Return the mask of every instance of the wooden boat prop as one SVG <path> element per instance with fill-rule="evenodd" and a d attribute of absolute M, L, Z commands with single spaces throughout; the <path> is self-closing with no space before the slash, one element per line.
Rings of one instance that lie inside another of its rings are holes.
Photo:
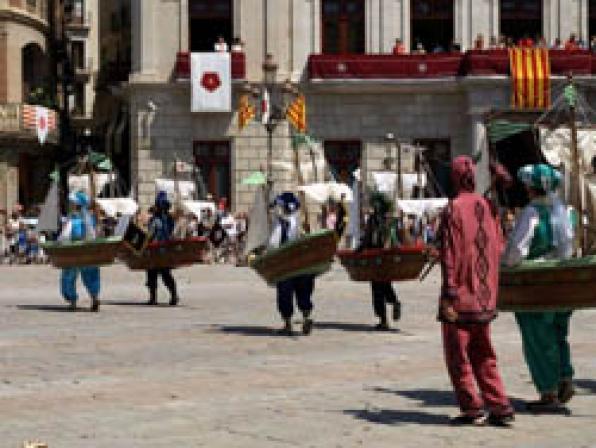
<path fill-rule="evenodd" d="M 138 270 L 161 269 L 167 268 L 174 269 L 188 266 L 205 262 L 209 246 L 207 238 L 201 237 L 196 238 L 182 239 L 176 239 L 160 242 L 156 241 L 150 242 L 144 247 L 142 251 L 138 252 L 129 247 L 120 251 L 119 256 L 131 270 Z"/>
<path fill-rule="evenodd" d="M 579 309 L 596 307 L 596 255 L 566 260 L 524 261 L 518 266 L 511 268 L 502 268 L 500 275 L 498 308 L 503 311 L 546 311 Z"/>
<path fill-rule="evenodd" d="M 58 268 L 84 267 L 108 265 L 113 263 L 122 246 L 122 238 L 118 237 L 111 237 L 107 238 L 98 238 L 93 240 L 77 241 L 54 241 L 45 243 L 41 245 L 48 257 L 51 264 Z"/>
<path fill-rule="evenodd" d="M 350 250 L 342 250 L 337 253 L 339 259 L 341 263 L 347 271 L 351 280 L 359 282 L 368 282 L 375 281 L 384 282 L 403 281 L 412 280 L 418 278 L 428 260 L 426 247 L 423 245 L 417 245 L 413 246 L 406 246 L 384 249 L 368 249 L 360 251 Z"/>
<path fill-rule="evenodd" d="M 321 275 L 330 269 L 337 247 L 337 238 L 335 232 L 328 230 L 324 230 L 306 235 L 297 240 L 288 243 L 279 248 L 268 250 L 263 254 L 249 261 L 249 266 L 257 272 L 268 284 L 273 285 L 281 281 L 300 275 Z"/>

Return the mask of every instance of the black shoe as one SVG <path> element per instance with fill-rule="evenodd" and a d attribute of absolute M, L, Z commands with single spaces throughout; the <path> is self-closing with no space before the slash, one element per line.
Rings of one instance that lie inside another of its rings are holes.
<path fill-rule="evenodd" d="M 506 428 L 511 427 L 511 425 L 515 419 L 515 417 L 513 413 L 509 414 L 500 415 L 490 414 L 488 418 L 488 424 L 492 426 Z"/>
<path fill-rule="evenodd" d="M 304 317 L 303 325 L 302 329 L 303 335 L 310 335 L 312 331 L 313 325 L 313 320 L 307 317 Z"/>
<path fill-rule="evenodd" d="M 176 294 L 176 296 L 171 297 L 169 304 L 171 306 L 176 306 L 179 302 L 179 298 Z"/>
<path fill-rule="evenodd" d="M 401 318 L 401 304 L 398 300 L 393 306 L 393 312 L 392 317 L 394 322 L 396 322 L 400 320 Z"/>
<path fill-rule="evenodd" d="M 487 415 L 483 412 L 475 415 L 471 415 L 463 414 L 454 418 L 450 419 L 450 424 L 454 426 L 484 426 L 487 421 Z"/>
<path fill-rule="evenodd" d="M 94 297 L 92 299 L 91 309 L 90 307 L 91 312 L 99 312 L 100 308 L 100 301 L 98 298 Z"/>
<path fill-rule="evenodd" d="M 575 390 L 571 379 L 564 379 L 559 383 L 558 392 L 558 399 L 560 403 L 565 404 L 569 402 L 575 394 Z"/>
<path fill-rule="evenodd" d="M 292 326 L 291 319 L 285 319 L 284 322 L 284 326 L 276 332 L 278 335 L 287 336 L 293 336 L 293 330 Z"/>
<path fill-rule="evenodd" d="M 146 303 L 151 306 L 157 305 L 157 293 L 154 291 L 150 291 L 150 297 L 148 302 Z"/>
<path fill-rule="evenodd" d="M 77 307 L 77 304 L 75 300 L 71 300 L 73 301 L 68 301 L 68 310 L 72 312 L 76 311 Z"/>
<path fill-rule="evenodd" d="M 375 330 L 380 331 L 388 331 L 391 329 L 389 325 L 386 320 L 381 320 L 374 328 Z"/>

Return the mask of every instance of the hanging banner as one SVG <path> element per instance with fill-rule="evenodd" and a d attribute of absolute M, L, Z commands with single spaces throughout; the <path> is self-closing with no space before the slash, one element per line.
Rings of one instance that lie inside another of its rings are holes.
<path fill-rule="evenodd" d="M 191 112 L 231 112 L 231 59 L 229 53 L 212 52 L 214 53 L 191 53 Z"/>
<path fill-rule="evenodd" d="M 29 129 L 35 129 L 40 144 L 42 145 L 46 142 L 49 132 L 56 129 L 56 113 L 54 111 L 42 106 L 23 105 L 23 122 L 25 127 Z"/>

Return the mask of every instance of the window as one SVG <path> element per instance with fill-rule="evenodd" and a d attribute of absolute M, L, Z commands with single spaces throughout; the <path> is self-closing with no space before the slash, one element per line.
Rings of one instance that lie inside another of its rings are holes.
<path fill-rule="evenodd" d="M 232 0 L 189 0 L 189 18 L 190 52 L 205 52 L 214 50 L 214 45 L 221 35 L 230 46 L 233 36 L 233 29 L 232 25 L 233 21 Z"/>
<path fill-rule="evenodd" d="M 324 153 L 329 169 L 336 181 L 352 185 L 354 178 L 354 171 L 360 167 L 361 161 L 362 146 L 360 141 L 324 141 Z"/>
<path fill-rule="evenodd" d="M 439 197 L 450 194 L 451 186 L 451 141 L 448 139 L 417 139 L 413 142 L 425 149 L 421 167 L 423 172 L 430 170 L 432 177 L 428 179 L 427 186 L 427 191 L 431 197 Z"/>
<path fill-rule="evenodd" d="M 365 13 L 364 0 L 322 0 L 322 52 L 326 54 L 361 54 L 365 52 Z"/>
<path fill-rule="evenodd" d="M 74 84 L 74 104 L 73 115 L 82 117 L 86 115 L 85 96 L 85 85 L 80 83 Z"/>
<path fill-rule="evenodd" d="M 416 50 L 421 45 L 426 52 L 432 52 L 447 51 L 452 46 L 454 35 L 454 7 L 453 0 L 411 0 L 411 34 L 412 50 Z"/>
<path fill-rule="evenodd" d="M 75 69 L 85 69 L 85 45 L 83 41 L 71 41 L 71 56 L 72 64 Z"/>
<path fill-rule="evenodd" d="M 64 4 L 64 11 L 66 19 L 71 23 L 82 24 L 84 23 L 84 5 L 83 0 L 66 0 Z"/>
<path fill-rule="evenodd" d="M 590 0 L 589 7 L 589 33 L 590 37 L 592 37 L 596 36 L 596 0 Z"/>
<path fill-rule="evenodd" d="M 543 21 L 542 0 L 502 0 L 500 7 L 500 27 L 501 35 L 511 38 L 516 42 L 523 38 L 531 38 L 536 40 L 543 36 Z"/>
<path fill-rule="evenodd" d="M 194 157 L 198 173 L 198 183 L 206 188 L 206 193 L 210 193 L 216 201 L 225 197 L 229 201 L 231 194 L 231 152 L 229 142 L 225 141 L 214 142 L 212 141 L 203 141 L 194 143 Z"/>

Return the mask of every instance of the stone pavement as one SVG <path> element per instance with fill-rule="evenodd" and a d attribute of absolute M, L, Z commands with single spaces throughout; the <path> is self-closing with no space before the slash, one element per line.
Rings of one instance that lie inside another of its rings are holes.
<path fill-rule="evenodd" d="M 1 267 L 0 277 L 0 448 L 20 447 L 24 440 L 41 439 L 52 448 L 209 447 L 436 447 L 463 446 L 512 447 L 596 447 L 596 371 L 595 312 L 581 311 L 573 317 L 571 338 L 579 393 L 571 403 L 572 416 L 536 416 L 520 413 L 513 429 L 477 428 L 451 428 L 446 422 L 457 412 L 443 362 L 435 305 L 439 278 L 437 271 L 424 283 L 410 282 L 397 286 L 403 304 L 403 318 L 398 331 L 382 334 L 369 331 L 373 322 L 368 285 L 349 282 L 339 266 L 317 283 L 315 294 L 315 330 L 310 337 L 285 338 L 271 335 L 271 328 L 279 325 L 274 304 L 274 293 L 249 270 L 224 266 L 203 266 L 177 271 L 183 305 L 177 308 L 145 306 L 144 274 L 130 272 L 120 265 L 102 270 L 104 304 L 100 314 L 64 312 L 57 288 L 57 271 L 47 267 Z M 511 315 L 503 313 L 494 326 L 494 339 L 508 392 L 521 409 L 521 400 L 535 398 L 522 357 L 519 334 Z"/>

